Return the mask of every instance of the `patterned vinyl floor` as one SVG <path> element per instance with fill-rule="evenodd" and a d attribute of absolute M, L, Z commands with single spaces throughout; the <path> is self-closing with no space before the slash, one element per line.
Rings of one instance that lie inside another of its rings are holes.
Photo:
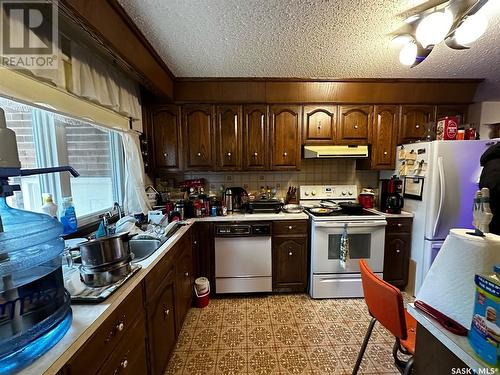
<path fill-rule="evenodd" d="M 219 298 L 211 300 L 209 306 L 203 309 L 192 308 L 189 312 L 165 374 L 185 374 L 194 375 L 217 374 L 231 375 L 242 374 L 350 374 L 369 323 L 370 317 L 363 299 L 340 299 L 314 300 L 304 294 L 246 297 Z M 390 333 L 377 323 L 371 338 L 359 373 L 372 374 L 399 374 L 393 364 L 392 352 L 393 339 Z"/>

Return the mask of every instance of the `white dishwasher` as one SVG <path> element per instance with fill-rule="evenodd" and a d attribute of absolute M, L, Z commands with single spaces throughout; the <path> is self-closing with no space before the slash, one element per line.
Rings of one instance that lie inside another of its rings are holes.
<path fill-rule="evenodd" d="M 215 226 L 215 263 L 216 293 L 235 293 L 272 292 L 272 256 L 271 223 L 257 223 L 239 224 L 219 224 Z"/>

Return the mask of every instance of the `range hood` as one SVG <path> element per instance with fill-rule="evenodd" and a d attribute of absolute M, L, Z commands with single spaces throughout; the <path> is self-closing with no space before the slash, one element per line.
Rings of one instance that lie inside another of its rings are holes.
<path fill-rule="evenodd" d="M 363 158 L 368 157 L 368 146 L 364 145 L 332 145 L 330 146 L 304 146 L 304 158 Z"/>

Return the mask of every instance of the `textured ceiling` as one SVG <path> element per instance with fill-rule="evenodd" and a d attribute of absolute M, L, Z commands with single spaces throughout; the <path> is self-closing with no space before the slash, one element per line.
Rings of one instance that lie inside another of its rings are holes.
<path fill-rule="evenodd" d="M 398 58 L 399 48 L 390 44 L 390 34 L 401 26 L 402 18 L 398 15 L 424 2 L 412 0 L 225 0 L 118 0 L 175 75 L 181 77 L 289 77 L 312 78 L 486 78 L 478 95 L 478 100 L 500 100 L 500 0 L 490 0 L 490 18 L 488 30 L 469 50 L 459 51 L 449 49 L 443 44 L 436 46 L 427 60 L 418 66 L 410 69 L 399 64 Z"/>

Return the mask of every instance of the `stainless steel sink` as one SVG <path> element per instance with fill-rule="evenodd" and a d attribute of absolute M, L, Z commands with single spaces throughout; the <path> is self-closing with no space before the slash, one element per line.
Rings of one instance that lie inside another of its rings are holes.
<path fill-rule="evenodd" d="M 129 242 L 130 252 L 134 254 L 133 262 L 137 262 L 141 261 L 145 259 L 155 252 L 161 245 L 162 241 L 155 239 L 131 239 Z"/>

